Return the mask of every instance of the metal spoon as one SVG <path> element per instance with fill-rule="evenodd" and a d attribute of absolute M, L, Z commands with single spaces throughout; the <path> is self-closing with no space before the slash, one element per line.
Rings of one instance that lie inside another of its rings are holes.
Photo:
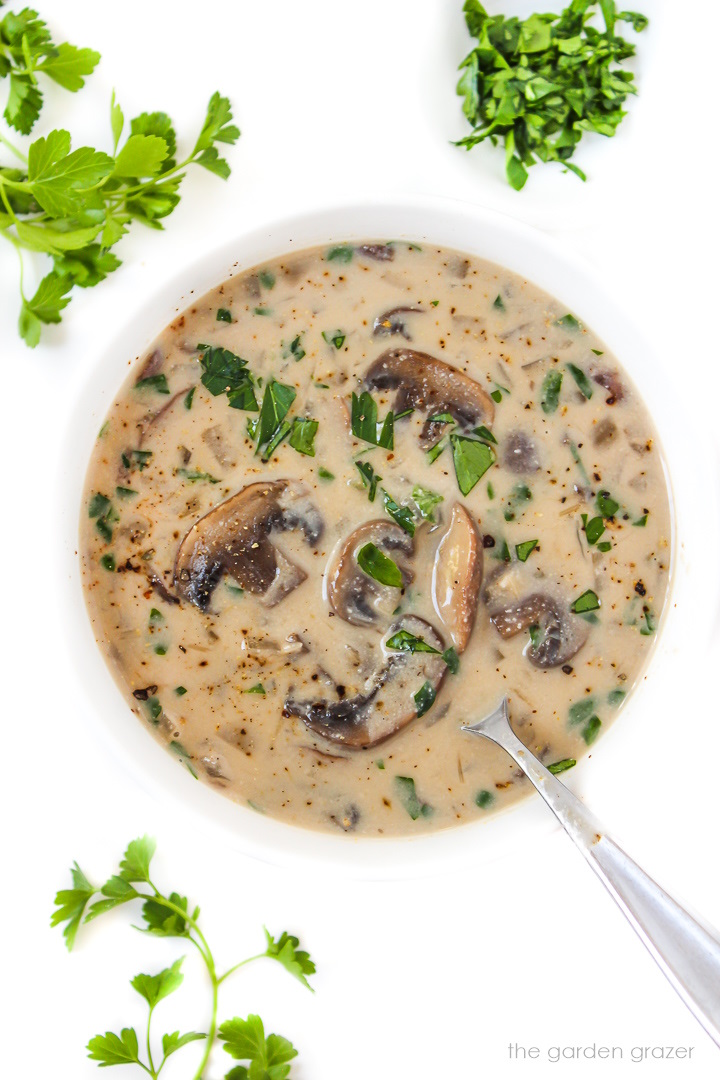
<path fill-rule="evenodd" d="M 484 737 L 502 747 L 521 768 L 579 848 L 594 871 L 604 884 L 674 988 L 715 1043 L 720 1047 L 720 935 L 714 930 L 705 929 L 662 889 L 609 837 L 601 824 L 585 807 L 520 741 L 509 726 L 508 699 L 504 698 L 499 707 L 490 715 L 474 725 L 462 725 L 462 730 Z"/>

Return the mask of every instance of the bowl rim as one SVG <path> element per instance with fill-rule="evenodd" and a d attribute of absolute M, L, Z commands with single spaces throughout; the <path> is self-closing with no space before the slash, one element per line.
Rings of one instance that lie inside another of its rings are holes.
<path fill-rule="evenodd" d="M 521 841 L 547 835 L 558 827 L 539 800 L 525 799 L 494 816 L 412 838 L 337 836 L 294 826 L 260 814 L 195 781 L 161 745 L 147 733 L 124 701 L 93 637 L 82 589 L 77 547 L 81 497 L 90 452 L 103 418 L 127 374 L 128 359 L 142 356 L 156 335 L 196 298 L 229 277 L 287 253 L 315 246 L 387 236 L 453 248 L 505 266 L 557 297 L 603 338 L 637 385 L 654 418 L 665 453 L 674 535 L 669 591 L 659 634 L 644 668 L 677 664 L 677 644 L 687 620 L 674 617 L 678 602 L 694 584 L 693 559 L 697 546 L 686 511 L 699 492 L 697 472 L 677 483 L 690 461 L 682 436 L 690 422 L 672 401 L 667 364 L 659 361 L 657 344 L 648 342 L 594 268 L 550 236 L 503 213 L 455 200 L 424 196 L 377 196 L 354 202 L 342 201 L 270 221 L 190 261 L 132 309 L 127 322 L 102 349 L 79 388 L 76 405 L 69 415 L 56 501 L 62 541 L 58 549 L 68 632 L 65 642 L 78 688 L 76 717 L 84 732 L 159 801 L 170 800 L 174 813 L 187 818 L 188 827 L 212 827 L 237 849 L 259 860 L 288 867 L 314 864 L 356 878 L 410 878 L 460 867 L 470 858 L 491 861 L 513 853 Z M 567 781 L 576 792 L 609 760 L 631 719 L 641 716 L 646 680 L 642 677 L 624 709 L 629 715 L 609 729 Z"/>

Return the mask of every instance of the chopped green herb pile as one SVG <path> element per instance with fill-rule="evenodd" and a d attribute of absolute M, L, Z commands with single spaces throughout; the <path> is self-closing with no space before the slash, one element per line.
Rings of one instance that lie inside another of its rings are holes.
<path fill-rule="evenodd" d="M 289 1062 L 298 1055 L 290 1041 L 274 1033 L 267 1036 L 261 1018 L 252 1014 L 245 1019 L 235 1017 L 218 1025 L 218 990 L 225 980 L 239 968 L 262 958 L 274 959 L 311 991 L 307 977 L 316 971 L 308 953 L 300 949 L 298 939 L 284 931 L 277 939 L 266 931 L 266 949 L 219 973 L 217 962 L 199 923 L 200 907 L 190 908 L 187 898 L 176 892 L 162 893 L 150 878 L 150 865 L 155 849 L 155 841 L 146 836 L 130 842 L 116 873 L 100 887 L 91 884 L 76 862 L 71 870 L 73 888 L 57 892 L 51 926 L 62 925 L 68 949 L 72 949 L 80 924 L 87 923 L 121 905 L 137 901 L 141 904 L 142 931 L 154 937 L 181 939 L 193 945 L 203 959 L 211 989 L 211 1006 L 208 1032 L 178 1030 L 163 1035 L 159 1046 L 150 1029 L 156 1005 L 176 991 L 183 982 L 182 955 L 169 967 L 154 974 L 139 973 L 129 983 L 148 1006 L 147 1022 L 140 1039 L 134 1027 L 123 1027 L 119 1034 L 111 1031 L 92 1037 L 87 1045 L 88 1057 L 103 1066 L 134 1064 L 155 1080 L 170 1056 L 192 1042 L 204 1041 L 204 1051 L 194 1079 L 203 1077 L 214 1045 L 219 1040 L 231 1058 L 246 1064 L 233 1068 L 227 1076 L 267 1078 L 285 1080 L 290 1072 Z"/>
<path fill-rule="evenodd" d="M 158 230 L 180 201 L 179 188 L 189 165 L 197 164 L 226 180 L 231 170 L 215 144 L 234 144 L 241 134 L 233 122 L 230 101 L 216 92 L 209 101 L 204 122 L 191 151 L 178 162 L 176 134 L 170 117 L 163 112 L 144 112 L 131 120 L 123 145 L 124 115 L 113 94 L 110 106 L 110 153 L 85 146 L 73 150 L 68 130 L 54 129 L 25 148 L 0 135 L 0 144 L 16 158 L 14 166 L 0 162 L 0 234 L 14 246 L 20 261 L 20 335 L 31 348 L 38 344 L 43 324 L 59 323 L 73 287 L 93 288 L 121 264 L 111 250 L 135 220 Z M 66 43 L 54 44 L 47 24 L 30 8 L 6 13 L 0 22 L 0 79 L 8 78 L 8 92 L 3 116 L 8 125 L 24 137 L 30 134 L 43 107 L 42 81 L 46 77 L 71 93 L 81 89 L 101 58 L 97 52 Z M 31 297 L 24 291 L 24 251 L 47 256 L 53 264 Z"/>
<path fill-rule="evenodd" d="M 523 20 L 503 15 L 490 16 L 478 0 L 465 0 L 464 10 L 467 29 L 478 42 L 462 63 L 457 92 L 463 99 L 463 111 L 474 130 L 455 144 L 469 149 L 486 140 L 504 143 L 507 180 L 513 188 L 520 191 L 528 179 L 528 168 L 538 162 L 558 162 L 584 180 L 584 172 L 569 161 L 586 131 L 612 137 L 626 114 L 623 107 L 628 95 L 636 93 L 633 72 L 622 69 L 623 62 L 635 54 L 635 46 L 616 33 L 617 23 L 629 23 L 637 33 L 648 25 L 646 16 L 630 11 L 618 12 L 614 0 L 574 0 L 560 13 L 536 13 Z"/>

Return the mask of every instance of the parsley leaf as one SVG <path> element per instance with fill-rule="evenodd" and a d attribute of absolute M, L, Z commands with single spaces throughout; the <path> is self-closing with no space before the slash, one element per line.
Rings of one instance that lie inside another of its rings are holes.
<path fill-rule="evenodd" d="M 468 495 L 484 474 L 496 460 L 496 455 L 491 446 L 480 440 L 451 433 L 450 438 L 457 481 L 459 488 L 463 495 Z"/>
<path fill-rule="evenodd" d="M 415 820 L 421 817 L 428 817 L 432 815 L 433 809 L 429 804 L 422 801 L 418 796 L 416 791 L 415 782 L 413 778 L 402 776 L 394 776 L 394 785 L 398 793 L 398 797 L 411 818 Z"/>
<path fill-rule="evenodd" d="M 225 1050 L 233 1059 L 249 1062 L 249 1069 L 233 1070 L 228 1074 L 226 1080 L 283 1080 L 289 1075 L 290 1067 L 287 1063 L 297 1056 L 297 1051 L 288 1040 L 272 1033 L 266 1039 L 263 1022 L 259 1016 L 250 1013 L 246 1020 L 237 1017 L 223 1023 L 218 1030 L 218 1036 Z"/>
<path fill-rule="evenodd" d="M 351 429 L 354 436 L 373 445 L 377 445 L 389 450 L 394 449 L 394 412 L 389 411 L 381 426 L 379 423 L 377 405 L 369 392 L 363 391 L 359 396 L 353 391 L 351 401 Z"/>
<path fill-rule="evenodd" d="M 266 956 L 276 960 L 308 989 L 315 992 L 309 984 L 306 977 L 315 973 L 316 967 L 307 952 L 299 949 L 299 938 L 284 932 L 276 939 L 265 929 L 267 943 Z"/>
<path fill-rule="evenodd" d="M 68 950 L 72 949 L 78 929 L 88 903 L 96 891 L 95 887 L 91 885 L 76 862 L 71 870 L 73 889 L 57 891 L 55 899 L 56 909 L 52 914 L 50 926 L 54 927 L 62 923 L 66 923 L 63 932 Z"/>
<path fill-rule="evenodd" d="M 543 411 L 547 414 L 552 414 L 557 410 L 562 382 L 563 376 L 562 372 L 555 370 L 550 370 L 545 376 L 541 388 L 541 406 Z"/>
<path fill-rule="evenodd" d="M 108 1031 L 103 1035 L 97 1035 L 88 1042 L 87 1046 L 89 1059 L 99 1062 L 103 1066 L 139 1063 L 137 1034 L 133 1028 L 123 1028 L 119 1036 L 112 1032 Z"/>
<path fill-rule="evenodd" d="M 356 558 L 359 566 L 366 574 L 383 585 L 402 589 L 404 583 L 402 573 L 396 563 L 386 555 L 373 543 L 367 543 L 358 551 Z"/>

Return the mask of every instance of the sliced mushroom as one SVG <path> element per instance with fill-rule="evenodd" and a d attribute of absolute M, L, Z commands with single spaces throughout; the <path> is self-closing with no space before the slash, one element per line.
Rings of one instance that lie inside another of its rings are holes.
<path fill-rule="evenodd" d="M 512 431 L 504 441 L 504 464 L 514 473 L 522 475 L 538 471 L 541 466 L 535 441 L 523 431 Z"/>
<path fill-rule="evenodd" d="M 193 525 L 180 544 L 175 562 L 174 581 L 178 594 L 204 611 L 208 610 L 213 590 L 226 572 L 245 590 L 262 597 L 268 607 L 276 604 L 305 578 L 305 573 L 272 545 L 271 534 L 276 531 L 301 530 L 309 546 L 316 547 L 323 530 L 322 519 L 301 485 L 286 480 L 251 484 L 213 509 Z"/>
<path fill-rule="evenodd" d="M 389 617 L 397 607 L 401 596 L 401 590 L 395 587 L 382 585 L 363 572 L 357 563 L 356 554 L 365 544 L 372 543 L 396 562 L 402 574 L 405 587 L 413 580 L 412 572 L 404 563 L 402 556 L 410 557 L 414 551 L 414 541 L 400 526 L 385 520 L 375 520 L 366 523 L 355 530 L 346 541 L 330 564 L 326 577 L 328 601 L 333 612 L 349 623 L 360 626 L 372 626 L 383 613 Z"/>
<path fill-rule="evenodd" d="M 609 395 L 606 401 L 607 404 L 612 405 L 624 399 L 625 391 L 623 384 L 618 373 L 607 370 L 602 370 L 593 375 L 593 380 L 599 385 L 608 391 Z"/>
<path fill-rule="evenodd" d="M 147 414 L 138 424 L 139 432 L 139 438 L 138 445 L 141 449 L 148 435 L 152 433 L 153 427 L 167 415 L 180 398 L 184 398 L 192 387 L 188 386 L 175 394 L 166 402 L 164 406 L 154 413 Z"/>
<path fill-rule="evenodd" d="M 409 724 L 418 714 L 414 695 L 428 681 L 436 694 L 448 670 L 441 656 L 424 652 L 391 652 L 382 666 L 371 675 L 361 693 L 355 697 L 336 700 L 299 700 L 289 697 L 285 702 L 283 713 L 286 717 L 298 717 L 316 734 L 354 749 L 363 749 L 377 745 Z M 389 634 L 404 630 L 417 637 L 421 637 L 428 644 L 442 653 L 445 644 L 430 624 L 415 616 L 407 615 L 390 629 Z"/>
<path fill-rule="evenodd" d="M 456 503 L 453 508 L 449 527 L 438 545 L 432 573 L 432 597 L 435 608 L 458 651 L 462 652 L 466 647 L 474 626 L 483 568 L 483 545 L 476 523 L 461 504 Z"/>
<path fill-rule="evenodd" d="M 539 635 L 537 641 L 528 647 L 525 654 L 534 666 L 545 669 L 562 665 L 577 653 L 587 640 L 589 629 L 587 622 L 571 612 L 567 599 L 551 588 L 542 588 L 540 582 L 530 577 L 522 564 L 516 562 L 500 568 L 487 584 L 484 598 L 490 614 L 491 621 L 503 638 L 510 638 L 534 626 L 538 627 Z"/>
<path fill-rule="evenodd" d="M 424 313 L 422 308 L 410 307 L 398 307 L 389 310 L 376 317 L 373 324 L 373 336 L 391 336 L 399 333 L 408 341 L 412 340 L 406 326 L 406 321 L 401 317 L 406 314 Z"/>
<path fill-rule="evenodd" d="M 411 408 L 425 412 L 430 417 L 447 411 L 459 425 L 469 428 L 479 424 L 491 424 L 494 417 L 494 405 L 492 399 L 476 382 L 460 371 L 426 353 L 402 348 L 385 351 L 368 369 L 364 382 L 365 389 L 383 389 L 398 390 L 392 407 L 396 413 Z M 424 449 L 432 446 L 442 435 L 445 426 L 427 420 L 420 439 Z"/>

